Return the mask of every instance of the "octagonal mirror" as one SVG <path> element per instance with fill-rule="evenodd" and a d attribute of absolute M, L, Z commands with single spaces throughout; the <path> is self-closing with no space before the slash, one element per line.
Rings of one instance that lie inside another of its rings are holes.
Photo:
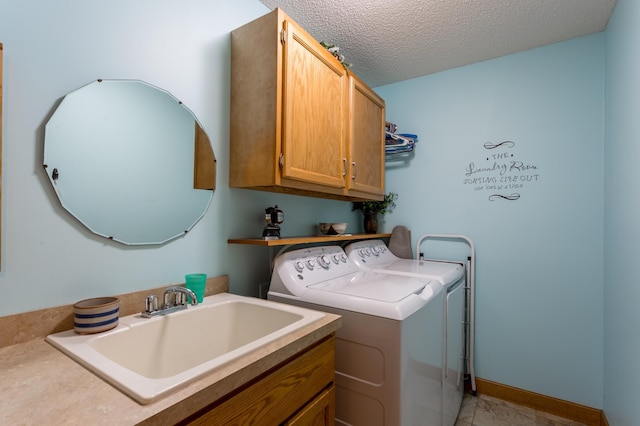
<path fill-rule="evenodd" d="M 97 80 L 65 96 L 45 126 L 44 167 L 57 196 L 64 208 L 95 234 L 129 245 L 162 244 L 186 233 L 203 217 L 210 203 L 215 182 L 215 160 L 208 138 L 192 112 L 169 93 L 141 81 L 131 80 Z M 205 185 L 198 183 L 200 169 L 206 170 Z"/>

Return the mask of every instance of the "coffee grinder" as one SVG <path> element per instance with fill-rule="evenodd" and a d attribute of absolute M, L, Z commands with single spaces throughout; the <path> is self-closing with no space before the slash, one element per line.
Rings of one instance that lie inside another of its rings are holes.
<path fill-rule="evenodd" d="M 277 205 L 273 207 L 269 207 L 265 209 L 265 219 L 268 225 L 264 227 L 262 237 L 265 240 L 273 240 L 281 238 L 280 233 L 280 228 L 279 224 L 283 223 L 284 219 L 284 215 L 283 211 L 279 209 Z"/>

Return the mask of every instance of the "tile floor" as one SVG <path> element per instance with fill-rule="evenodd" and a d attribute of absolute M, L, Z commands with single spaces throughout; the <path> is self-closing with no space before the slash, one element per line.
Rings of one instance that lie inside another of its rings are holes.
<path fill-rule="evenodd" d="M 457 420 L 454 426 L 584 426 L 584 424 L 530 408 L 518 405 L 499 399 L 483 395 L 473 396 L 470 394 L 465 394 L 462 402 L 462 406 Z"/>

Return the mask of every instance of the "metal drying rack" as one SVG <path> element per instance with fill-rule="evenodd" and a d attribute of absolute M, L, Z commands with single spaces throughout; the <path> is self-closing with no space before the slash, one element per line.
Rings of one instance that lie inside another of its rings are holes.
<path fill-rule="evenodd" d="M 419 238 L 416 247 L 416 255 L 419 259 L 421 251 L 420 248 L 423 242 L 428 239 L 434 239 L 454 241 L 463 241 L 469 246 L 470 250 L 467 260 L 467 275 L 468 279 L 465 287 L 466 291 L 465 328 L 465 355 L 467 366 L 467 371 L 470 376 L 472 391 L 475 396 L 477 392 L 476 387 L 474 364 L 475 350 L 475 326 L 474 322 L 475 312 L 475 247 L 472 240 L 464 235 L 454 234 L 425 234 Z"/>

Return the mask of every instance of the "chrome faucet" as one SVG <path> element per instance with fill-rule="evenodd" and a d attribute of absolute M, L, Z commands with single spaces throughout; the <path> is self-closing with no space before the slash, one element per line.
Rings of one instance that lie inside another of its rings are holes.
<path fill-rule="evenodd" d="M 147 295 L 145 302 L 145 310 L 141 312 L 142 317 L 149 318 L 182 310 L 187 308 L 187 296 L 191 298 L 191 305 L 195 306 L 198 304 L 197 297 L 193 291 L 184 287 L 177 286 L 173 286 L 164 290 L 163 298 L 164 302 L 160 309 L 158 306 L 158 299 L 156 295 Z"/>

